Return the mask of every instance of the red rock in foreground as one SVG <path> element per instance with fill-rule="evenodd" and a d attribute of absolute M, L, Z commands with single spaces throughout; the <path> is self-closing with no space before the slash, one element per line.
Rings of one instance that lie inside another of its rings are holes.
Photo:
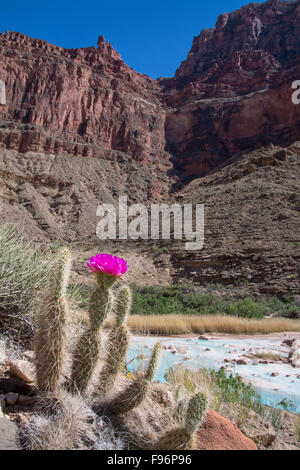
<path fill-rule="evenodd" d="M 224 418 L 215 411 L 211 409 L 207 414 L 204 422 L 201 427 L 197 432 L 196 437 L 196 448 L 199 450 L 259 450 L 253 440 L 248 438 L 230 421 Z"/>

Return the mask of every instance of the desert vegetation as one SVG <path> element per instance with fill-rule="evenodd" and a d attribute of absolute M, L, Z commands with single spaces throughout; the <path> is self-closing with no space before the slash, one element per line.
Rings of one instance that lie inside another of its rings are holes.
<path fill-rule="evenodd" d="M 221 290 L 222 296 L 213 295 L 213 293 L 204 295 L 195 287 L 191 286 L 181 287 L 177 286 L 165 287 L 154 286 L 150 287 L 139 287 L 133 286 L 134 295 L 133 310 L 133 314 L 144 315 L 180 314 L 191 315 L 226 315 L 244 318 L 254 318 L 259 319 L 274 314 L 281 317 L 292 318 L 296 319 L 300 317 L 300 306 L 293 302 L 293 297 L 284 296 L 280 299 L 276 297 L 260 297 L 255 299 L 248 295 L 238 299 L 230 297 L 230 290 L 220 286 L 214 286 L 216 291 Z"/>
<path fill-rule="evenodd" d="M 215 286 L 215 290 L 222 291 L 221 297 L 213 293 L 202 294 L 197 288 L 190 286 L 180 287 L 176 286 L 164 287 L 155 286 L 141 287 L 131 284 L 132 298 L 132 313 L 128 319 L 128 325 L 136 333 L 168 335 L 193 333 L 197 334 L 218 332 L 222 333 L 243 334 L 270 333 L 300 330 L 300 307 L 291 296 L 282 298 L 266 297 L 253 298 L 248 295 L 238 298 L 230 296 L 230 290 L 223 286 Z M 20 335 L 26 330 L 26 334 L 31 335 L 38 324 L 36 318 L 39 307 L 40 294 L 48 282 L 50 261 L 59 249 L 59 244 L 46 247 L 31 243 L 24 238 L 20 226 L 12 225 L 2 225 L 0 229 L 0 297 L 1 301 L 0 314 L 0 322 L 7 324 L 10 319 L 18 324 Z M 85 322 L 86 317 L 85 313 L 89 308 L 90 286 L 82 283 L 73 283 L 67 282 L 63 298 L 71 305 L 71 313 L 78 310 L 75 319 Z M 111 322 L 106 320 L 103 324 L 107 327 L 111 326 Z"/>
<path fill-rule="evenodd" d="M 38 246 L 34 245 L 26 240 L 23 235 L 21 227 L 16 225 L 8 224 L 0 226 L 0 310 L 7 315 L 22 315 L 23 318 L 29 318 L 34 314 L 35 302 L 38 292 L 40 292 L 47 282 L 48 262 L 50 255 L 50 251 L 43 250 Z"/>
<path fill-rule="evenodd" d="M 88 265 L 95 278 L 95 285 L 91 292 L 89 300 L 89 321 L 75 341 L 71 350 L 67 351 L 67 344 L 69 307 L 67 291 L 71 267 L 71 254 L 66 247 L 57 252 L 48 269 L 47 281 L 41 290 L 37 314 L 35 341 L 36 396 L 33 402 L 35 415 L 22 430 L 21 439 L 24 449 L 51 449 L 90 447 L 82 441 L 84 428 L 88 428 L 88 421 L 93 415 L 95 420 L 94 438 L 99 429 L 101 417 L 106 416 L 112 419 L 131 412 L 145 401 L 151 390 L 152 382 L 158 368 L 161 348 L 160 342 L 155 345 L 146 372 L 125 377 L 121 385 L 115 390 L 115 385 L 124 366 L 129 340 L 129 331 L 125 323 L 131 308 L 131 291 L 127 285 L 111 289 L 127 270 L 126 261 L 110 255 L 98 255 L 92 258 Z M 192 396 L 187 404 L 185 423 L 181 426 L 174 424 L 147 444 L 148 449 L 189 449 L 194 447 L 193 435 L 204 417 L 207 407 L 207 398 L 203 393 Z M 108 316 L 115 316 L 116 323 L 103 347 L 103 323 Z M 96 448 L 91 443 L 90 448 Z"/>
<path fill-rule="evenodd" d="M 195 333 L 193 334 L 211 333 L 246 334 L 264 334 L 288 331 L 300 331 L 300 306 L 290 297 L 277 298 L 273 297 L 267 298 L 262 296 L 256 299 L 247 296 L 240 298 L 230 298 L 229 289 L 222 287 L 224 295 L 220 297 L 214 294 L 201 295 L 196 288 L 175 286 L 167 287 L 139 287 L 132 285 L 133 297 L 132 314 L 128 320 L 130 328 L 136 333 L 143 334 L 173 335 Z M 78 285 L 76 290 L 80 307 L 84 309 L 87 305 L 88 287 L 84 285 Z M 110 326 L 109 321 L 105 326 Z"/>
<path fill-rule="evenodd" d="M 132 314 L 132 308 L 138 309 L 140 293 L 130 288 L 122 279 L 127 270 L 126 262 L 115 256 L 99 255 L 90 259 L 88 266 L 94 281 L 92 288 L 69 283 L 72 266 L 72 254 L 69 248 L 34 246 L 26 241 L 17 227 L 7 226 L 0 229 L 1 246 L 0 253 L 1 276 L 0 280 L 1 310 L 0 314 L 1 336 L 10 343 L 10 331 L 15 332 L 14 323 L 29 325 L 29 339 L 34 345 L 34 385 L 30 385 L 31 395 L 25 405 L 26 416 L 19 428 L 19 441 L 22 448 L 30 450 L 66 449 L 132 449 L 179 450 L 197 448 L 196 433 L 210 408 L 227 413 L 224 405 L 230 405 L 230 410 L 234 409 L 239 421 L 252 409 L 279 430 L 282 416 L 278 410 L 270 412 L 262 403 L 259 394 L 239 377 L 231 375 L 227 377 L 224 371 L 189 371 L 183 368 L 169 369 L 165 384 L 153 383 L 160 359 L 161 346 L 158 342 L 154 347 L 146 369 L 128 373 L 125 360 L 130 342 L 130 331 L 167 335 L 173 334 L 215 332 L 238 333 L 255 333 L 290 330 L 299 330 L 299 321 L 282 318 L 257 318 L 252 316 L 215 313 L 203 313 L 212 299 L 202 301 L 203 311 L 183 315 L 179 314 L 150 315 L 142 309 L 142 314 Z M 253 301 L 246 301 L 235 308 L 244 313 L 248 302 L 253 309 Z M 193 308 L 198 308 L 201 303 L 197 297 Z"/>

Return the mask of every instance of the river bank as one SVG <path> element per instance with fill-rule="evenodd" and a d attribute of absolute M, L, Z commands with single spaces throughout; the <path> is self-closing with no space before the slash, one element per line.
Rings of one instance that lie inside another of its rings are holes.
<path fill-rule="evenodd" d="M 157 341 L 162 341 L 163 349 L 161 364 L 155 380 L 165 382 L 165 374 L 169 368 L 179 366 L 194 370 L 201 368 L 216 369 L 224 368 L 225 372 L 240 375 L 245 381 L 249 381 L 257 391 L 261 394 L 263 403 L 280 407 L 280 403 L 287 403 L 293 411 L 300 413 L 300 369 L 292 366 L 288 359 L 290 348 L 282 342 L 289 337 L 300 339 L 300 333 L 284 333 L 286 334 L 263 335 L 252 336 L 242 335 L 237 336 L 229 335 L 189 336 L 185 335 L 178 337 L 133 336 L 128 356 L 129 370 L 135 370 L 143 364 L 150 355 L 150 350 Z"/>

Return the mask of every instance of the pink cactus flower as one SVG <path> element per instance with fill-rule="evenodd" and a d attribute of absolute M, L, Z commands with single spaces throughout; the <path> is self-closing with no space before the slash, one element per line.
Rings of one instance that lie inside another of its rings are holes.
<path fill-rule="evenodd" d="M 106 254 L 98 254 L 93 257 L 91 257 L 89 261 L 86 265 L 91 271 L 95 273 L 100 272 L 111 275 L 116 277 L 120 277 L 125 274 L 128 269 L 127 262 L 123 259 L 112 255 Z"/>

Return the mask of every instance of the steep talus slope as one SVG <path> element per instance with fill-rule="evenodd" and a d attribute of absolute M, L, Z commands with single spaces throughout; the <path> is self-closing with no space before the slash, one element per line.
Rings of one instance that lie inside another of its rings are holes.
<path fill-rule="evenodd" d="M 300 235 L 299 231 L 300 211 L 300 194 L 299 190 L 300 172 L 300 143 L 285 150 L 274 146 L 241 155 L 239 159 L 203 178 L 194 180 L 176 197 L 181 203 L 205 204 L 205 241 L 204 250 L 197 252 L 184 251 L 182 245 L 171 244 L 171 261 L 173 265 L 173 276 L 176 281 L 185 283 L 187 279 L 197 284 L 222 282 L 228 284 L 239 282 L 247 285 L 252 291 L 272 294 L 285 293 L 300 293 Z"/>
<path fill-rule="evenodd" d="M 152 201 L 160 200 L 162 196 L 161 191 L 163 187 L 167 193 L 169 182 L 165 172 L 158 166 L 145 165 L 140 162 L 135 161 L 123 154 L 119 154 L 117 161 L 70 155 L 57 155 L 34 152 L 19 153 L 11 150 L 0 148 L 0 193 L 2 204 L 2 218 L 9 221 L 14 220 L 23 223 L 25 229 L 32 237 L 41 240 L 54 239 L 58 236 L 69 241 L 79 242 L 83 244 L 96 241 L 96 226 L 100 219 L 96 215 L 97 206 L 101 203 L 117 204 L 119 196 L 128 194 L 128 203 L 143 203 L 147 205 Z"/>
<path fill-rule="evenodd" d="M 189 55 L 177 71 L 174 79 L 160 81 L 163 90 L 162 98 L 169 108 L 166 121 L 166 133 L 167 149 L 173 154 L 175 167 L 188 178 L 202 175 L 239 151 L 249 150 L 272 144 L 287 146 L 300 138 L 300 108 L 292 103 L 292 83 L 300 77 L 300 1 L 289 2 L 272 0 L 262 4 L 251 4 L 229 14 L 221 14 L 215 28 L 203 30 L 199 36 L 195 38 Z"/>

